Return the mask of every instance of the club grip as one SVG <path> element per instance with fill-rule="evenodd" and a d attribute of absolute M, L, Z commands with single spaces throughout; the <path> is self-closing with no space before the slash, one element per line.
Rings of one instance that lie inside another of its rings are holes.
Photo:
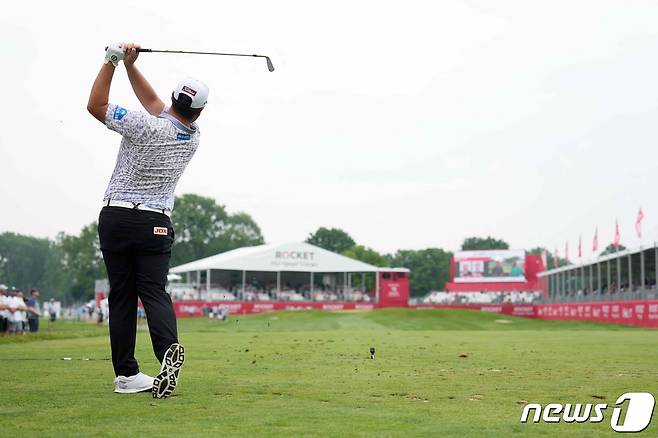
<path fill-rule="evenodd" d="M 152 52 L 152 49 L 144 48 L 140 48 L 137 50 L 139 53 L 144 52 Z M 107 51 L 108 47 L 107 45 L 105 48 L 105 51 Z"/>

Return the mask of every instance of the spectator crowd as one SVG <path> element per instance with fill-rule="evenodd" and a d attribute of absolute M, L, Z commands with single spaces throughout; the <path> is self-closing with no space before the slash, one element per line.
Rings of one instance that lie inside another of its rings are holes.
<path fill-rule="evenodd" d="M 273 285 L 246 284 L 244 288 L 240 285 L 229 286 L 214 284 L 208 289 L 203 285 L 199 286 L 195 284 L 179 283 L 171 283 L 166 288 L 174 301 L 234 301 L 238 300 L 251 301 L 338 301 L 371 302 L 373 296 L 357 287 L 329 287 L 325 285 L 319 285 L 311 292 L 309 284 L 301 284 L 294 286 L 288 283 L 282 284 L 279 290 Z"/>
<path fill-rule="evenodd" d="M 434 291 L 422 298 L 421 302 L 425 304 L 464 305 L 462 304 L 530 304 L 541 300 L 543 296 L 542 291 L 523 291 L 501 292 L 490 291 L 484 292 L 454 292 Z"/>
<path fill-rule="evenodd" d="M 0 284 L 0 335 L 16 335 L 30 333 L 35 333 L 39 331 L 39 319 L 42 315 L 42 307 L 39 300 L 40 292 L 36 289 L 32 289 L 27 297 L 22 291 L 15 288 L 10 288 L 4 284 Z M 53 321 L 56 316 L 47 310 L 54 307 L 51 299 L 50 305 L 45 307 L 46 313 Z"/>

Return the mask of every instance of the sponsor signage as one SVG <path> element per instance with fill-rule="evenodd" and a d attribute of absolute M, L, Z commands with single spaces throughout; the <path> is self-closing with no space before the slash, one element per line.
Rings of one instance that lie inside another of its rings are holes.
<path fill-rule="evenodd" d="M 297 251 L 293 250 L 287 251 L 274 251 L 274 258 L 271 262 L 271 265 L 280 269 L 284 268 L 288 270 L 292 270 L 306 268 L 313 268 L 318 266 L 318 263 L 316 259 L 316 255 L 314 251 Z"/>

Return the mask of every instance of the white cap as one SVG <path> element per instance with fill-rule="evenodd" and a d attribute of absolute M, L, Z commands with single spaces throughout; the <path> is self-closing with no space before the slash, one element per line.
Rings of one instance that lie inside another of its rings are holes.
<path fill-rule="evenodd" d="M 191 108 L 202 108 L 206 105 L 209 92 L 207 85 L 198 80 L 188 77 L 179 82 L 174 91 L 174 98 L 178 100 L 180 92 L 188 96 L 192 99 Z"/>

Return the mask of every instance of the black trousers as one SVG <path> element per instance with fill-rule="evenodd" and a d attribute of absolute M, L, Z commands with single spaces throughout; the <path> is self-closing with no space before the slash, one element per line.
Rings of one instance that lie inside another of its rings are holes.
<path fill-rule="evenodd" d="M 34 332 L 32 333 L 38 332 L 39 328 L 39 318 L 37 317 L 28 317 L 28 323 L 30 332 Z"/>
<path fill-rule="evenodd" d="M 101 250 L 107 270 L 110 286 L 110 292 L 108 297 L 109 309 L 109 325 L 113 367 L 116 375 L 129 377 L 139 372 L 138 363 L 134 356 L 136 336 L 138 297 L 141 301 L 147 316 L 149 330 L 156 358 L 161 362 L 168 347 L 173 343 L 178 343 L 176 317 L 170 296 L 166 293 L 165 288 L 174 235 L 170 219 L 165 214 L 119 207 L 103 207 L 99 217 L 98 229 Z"/>

